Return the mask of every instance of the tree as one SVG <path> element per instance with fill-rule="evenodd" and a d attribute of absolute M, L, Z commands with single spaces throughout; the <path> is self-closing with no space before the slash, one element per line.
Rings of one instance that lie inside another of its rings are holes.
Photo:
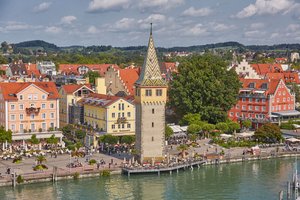
<path fill-rule="evenodd" d="M 41 155 L 40 155 L 36 157 L 36 161 L 38 162 L 38 165 L 41 165 L 44 161 L 45 163 L 46 159 L 45 156 Z"/>
<path fill-rule="evenodd" d="M 243 121 L 242 122 L 242 126 L 248 130 L 252 125 L 252 121 L 248 119 Z"/>
<path fill-rule="evenodd" d="M 182 118 L 179 123 L 182 126 L 190 125 L 193 124 L 197 124 L 200 120 L 201 122 L 201 117 L 199 113 L 187 113 L 189 114 L 185 114 Z"/>
<path fill-rule="evenodd" d="M 116 136 L 114 136 L 110 134 L 106 134 L 100 137 L 100 141 L 107 144 L 113 145 L 118 143 L 118 137 Z"/>
<path fill-rule="evenodd" d="M 201 126 L 197 124 L 192 124 L 188 126 L 187 131 L 188 134 L 198 134 L 200 132 L 201 128 Z"/>
<path fill-rule="evenodd" d="M 75 133 L 76 138 L 77 138 L 81 140 L 85 138 L 86 134 L 87 133 L 83 130 L 79 130 L 81 129 L 75 131 Z"/>
<path fill-rule="evenodd" d="M 182 144 L 178 146 L 177 149 L 177 150 L 181 152 L 182 157 L 185 158 L 186 156 L 186 151 L 189 149 L 187 145 L 186 144 Z"/>
<path fill-rule="evenodd" d="M 33 145 L 39 144 L 40 140 L 39 142 L 39 139 L 37 139 L 36 134 L 33 134 L 29 140 L 29 142 Z"/>
<path fill-rule="evenodd" d="M 179 73 L 174 75 L 174 78 L 170 86 L 170 106 L 173 107 L 178 115 L 182 116 L 188 113 L 199 113 L 202 120 L 207 121 L 210 123 L 216 123 L 224 121 L 227 117 L 227 112 L 237 101 L 237 97 L 241 84 L 235 71 L 233 70 L 227 70 L 227 64 L 221 58 L 209 54 L 201 56 L 192 56 L 185 60 L 180 64 L 178 69 Z"/>
<path fill-rule="evenodd" d="M 254 136 L 258 141 L 266 143 L 274 143 L 279 142 L 282 138 L 282 134 L 279 127 L 279 126 L 275 125 L 277 124 L 268 123 L 262 126 L 255 131 Z"/>
<path fill-rule="evenodd" d="M 135 141 L 135 136 L 131 135 L 124 135 L 126 136 L 122 136 L 121 141 L 123 143 L 130 145 L 134 143 Z"/>
<path fill-rule="evenodd" d="M 73 129 L 72 125 L 67 125 L 63 127 L 62 130 L 64 136 L 66 136 L 70 135 Z"/>
<path fill-rule="evenodd" d="M 196 141 L 198 137 L 198 135 L 194 134 L 189 134 L 189 139 L 194 142 L 196 142 Z"/>
<path fill-rule="evenodd" d="M 216 129 L 224 133 L 228 131 L 229 129 L 228 125 L 226 125 L 228 124 L 224 122 L 221 122 L 217 123 L 215 127 L 216 127 Z"/>
<path fill-rule="evenodd" d="M 10 130 L 6 131 L 2 125 L 0 128 L 0 143 L 2 144 L 6 142 L 11 143 L 12 141 L 12 131 Z"/>
<path fill-rule="evenodd" d="M 58 144 L 59 140 L 60 139 L 56 138 L 54 134 L 53 135 L 52 134 L 50 138 L 47 138 L 47 143 L 51 145 L 51 146 L 55 145 L 56 146 Z"/>
<path fill-rule="evenodd" d="M 228 131 L 232 133 L 234 133 L 238 130 L 240 129 L 240 124 L 236 123 L 238 122 L 228 121 L 227 123 L 228 127 Z"/>
<path fill-rule="evenodd" d="M 90 72 L 86 73 L 84 77 L 88 77 L 89 78 L 89 82 L 93 85 L 95 85 L 95 79 L 98 77 L 100 77 L 100 74 L 98 72 L 94 71 L 88 71 Z"/>
<path fill-rule="evenodd" d="M 204 136 L 205 134 L 208 138 L 208 133 L 209 133 L 213 130 L 215 129 L 215 125 L 211 124 L 210 124 L 206 123 L 208 124 L 203 125 L 202 129 L 204 132 Z"/>
<path fill-rule="evenodd" d="M 173 129 L 169 126 L 167 124 L 165 127 L 165 139 L 168 140 L 174 133 Z"/>

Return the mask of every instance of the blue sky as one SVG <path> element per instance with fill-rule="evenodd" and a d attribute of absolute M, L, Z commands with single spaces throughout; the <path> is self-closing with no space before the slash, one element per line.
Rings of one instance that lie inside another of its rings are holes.
<path fill-rule="evenodd" d="M 11 43 L 39 39 L 54 43 L 59 46 L 80 45 L 101 45 L 124 46 L 146 45 L 149 32 L 149 23 L 153 22 L 153 32 L 156 45 L 164 47 L 199 45 L 204 44 L 231 41 L 235 41 L 245 44 L 268 44 L 291 43 L 300 43 L 300 0 L 45 0 L 0 0 L 0 42 L 5 41 Z"/>

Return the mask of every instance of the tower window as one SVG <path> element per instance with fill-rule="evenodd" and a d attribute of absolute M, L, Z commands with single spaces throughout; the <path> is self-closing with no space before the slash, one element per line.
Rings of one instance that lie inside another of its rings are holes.
<path fill-rule="evenodd" d="M 154 137 L 152 137 L 152 141 L 154 141 Z"/>
<path fill-rule="evenodd" d="M 162 96 L 162 89 L 156 89 L 156 96 Z"/>
<path fill-rule="evenodd" d="M 146 91 L 146 96 L 152 96 L 152 90 L 150 89 L 146 89 L 145 93 Z"/>
<path fill-rule="evenodd" d="M 152 108 L 152 114 L 156 113 L 155 112 L 154 108 L 153 110 Z"/>
<path fill-rule="evenodd" d="M 152 127 L 154 127 L 154 122 L 152 122 Z"/>

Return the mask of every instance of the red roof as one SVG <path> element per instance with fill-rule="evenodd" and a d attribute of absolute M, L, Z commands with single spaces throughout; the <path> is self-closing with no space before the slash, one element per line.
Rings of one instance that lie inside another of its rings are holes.
<path fill-rule="evenodd" d="M 59 94 L 57 90 L 56 86 L 54 82 L 19 82 L 21 83 L 14 82 L 11 82 L 7 83 L 0 83 L 0 87 L 4 98 L 6 100 L 18 100 L 16 96 L 16 94 L 28 87 L 28 86 L 33 85 L 34 85 L 47 92 L 48 94 L 48 99 L 57 99 L 59 98 Z"/>
<path fill-rule="evenodd" d="M 286 71 L 288 72 L 276 73 L 269 73 L 265 76 L 267 76 L 267 78 L 272 79 L 282 79 L 286 82 L 284 83 L 293 83 L 300 84 L 299 76 L 297 72 Z"/>
<path fill-rule="evenodd" d="M 91 70 L 93 71 L 97 71 L 101 76 L 104 76 L 105 72 L 106 72 L 108 67 L 111 66 L 112 66 L 117 69 L 120 69 L 118 65 L 114 64 L 59 64 L 59 71 L 62 73 L 71 74 L 78 74 L 78 68 L 82 66 L 86 66 L 87 67 Z"/>
<path fill-rule="evenodd" d="M 123 82 L 128 90 L 130 94 L 130 95 L 134 95 L 134 84 L 137 80 L 139 77 L 139 76 L 136 69 L 120 69 L 119 71 L 120 77 Z"/>
<path fill-rule="evenodd" d="M 276 73 L 283 72 L 283 70 L 281 66 L 281 64 L 251 64 L 251 67 L 256 71 L 258 75 L 266 75 L 268 73 Z"/>
<path fill-rule="evenodd" d="M 63 85 L 62 87 L 67 94 L 71 94 L 82 87 L 85 86 L 91 90 L 92 90 L 91 87 L 91 85 L 89 84 L 84 84 L 80 85 L 74 84 L 70 84 L 68 85 Z"/>
<path fill-rule="evenodd" d="M 169 72 L 167 71 L 173 72 L 177 72 L 177 69 L 176 62 L 162 62 L 161 64 L 163 68 L 165 68 L 166 71 Z"/>
<path fill-rule="evenodd" d="M 242 83 L 243 89 L 249 89 L 250 87 L 250 83 L 254 83 L 254 89 L 260 90 L 265 89 L 261 86 L 264 84 L 268 85 L 267 86 L 266 93 L 269 94 L 274 94 L 279 83 L 281 79 L 240 79 L 240 80 Z"/>

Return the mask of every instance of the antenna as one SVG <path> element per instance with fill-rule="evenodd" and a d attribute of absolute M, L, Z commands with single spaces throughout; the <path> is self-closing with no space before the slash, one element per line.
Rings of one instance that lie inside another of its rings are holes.
<path fill-rule="evenodd" d="M 152 35 L 152 25 L 153 23 L 151 21 L 150 26 L 150 35 Z"/>

